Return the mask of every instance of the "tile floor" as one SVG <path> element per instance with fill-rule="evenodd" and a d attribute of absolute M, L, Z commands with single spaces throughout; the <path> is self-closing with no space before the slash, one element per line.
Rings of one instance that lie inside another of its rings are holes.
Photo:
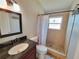
<path fill-rule="evenodd" d="M 46 55 L 45 59 L 56 59 L 48 55 Z"/>
<path fill-rule="evenodd" d="M 47 56 L 46 54 L 45 59 L 56 59 L 52 57 L 48 55 Z M 38 57 L 37 59 L 39 59 Z"/>

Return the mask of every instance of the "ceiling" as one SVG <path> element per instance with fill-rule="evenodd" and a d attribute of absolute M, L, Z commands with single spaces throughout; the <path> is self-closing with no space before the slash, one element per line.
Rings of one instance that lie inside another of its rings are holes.
<path fill-rule="evenodd" d="M 69 10 L 72 4 L 73 0 L 38 0 L 38 1 L 45 11 L 46 12 L 51 12 L 58 11 Z"/>

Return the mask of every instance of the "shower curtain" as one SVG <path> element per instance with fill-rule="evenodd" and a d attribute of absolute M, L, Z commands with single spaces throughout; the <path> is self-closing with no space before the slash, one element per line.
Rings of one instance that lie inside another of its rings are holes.
<path fill-rule="evenodd" d="M 48 26 L 49 15 L 41 15 L 39 16 L 38 17 L 38 22 L 37 31 L 39 40 L 39 44 L 46 45 L 46 40 L 47 36 Z"/>

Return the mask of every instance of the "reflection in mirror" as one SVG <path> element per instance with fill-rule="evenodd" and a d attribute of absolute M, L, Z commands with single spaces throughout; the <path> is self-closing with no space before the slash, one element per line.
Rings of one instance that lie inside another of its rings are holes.
<path fill-rule="evenodd" d="M 5 11 L 1 11 L 0 14 L 0 23 L 1 27 L 0 25 L 1 29 L 0 27 L 1 31 L 2 36 L 4 34 L 8 34 L 10 30 L 9 25 L 9 19 L 8 15 L 10 14 L 3 12 Z"/>
<path fill-rule="evenodd" d="M 20 32 L 20 26 L 19 21 L 19 17 L 16 13 L 16 15 L 11 13 L 12 14 L 8 14 L 10 15 L 9 19 L 10 17 L 10 33 Z"/>
<path fill-rule="evenodd" d="M 21 18 L 21 14 L 19 13 L 10 12 L 9 10 L 9 12 L 0 10 L 0 33 L 1 31 L 0 35 L 2 35 L 0 37 L 6 36 L 10 36 L 10 33 L 12 35 L 13 33 L 13 35 L 22 33 L 22 29 Z"/>

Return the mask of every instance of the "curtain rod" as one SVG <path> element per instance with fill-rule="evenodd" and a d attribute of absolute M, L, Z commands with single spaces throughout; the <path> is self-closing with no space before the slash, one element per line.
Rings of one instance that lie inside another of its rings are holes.
<path fill-rule="evenodd" d="M 50 13 L 40 14 L 37 16 L 44 15 L 54 14 L 58 13 L 69 12 L 73 12 L 75 10 L 67 10 L 69 11 L 64 11 L 54 12 Z"/>

